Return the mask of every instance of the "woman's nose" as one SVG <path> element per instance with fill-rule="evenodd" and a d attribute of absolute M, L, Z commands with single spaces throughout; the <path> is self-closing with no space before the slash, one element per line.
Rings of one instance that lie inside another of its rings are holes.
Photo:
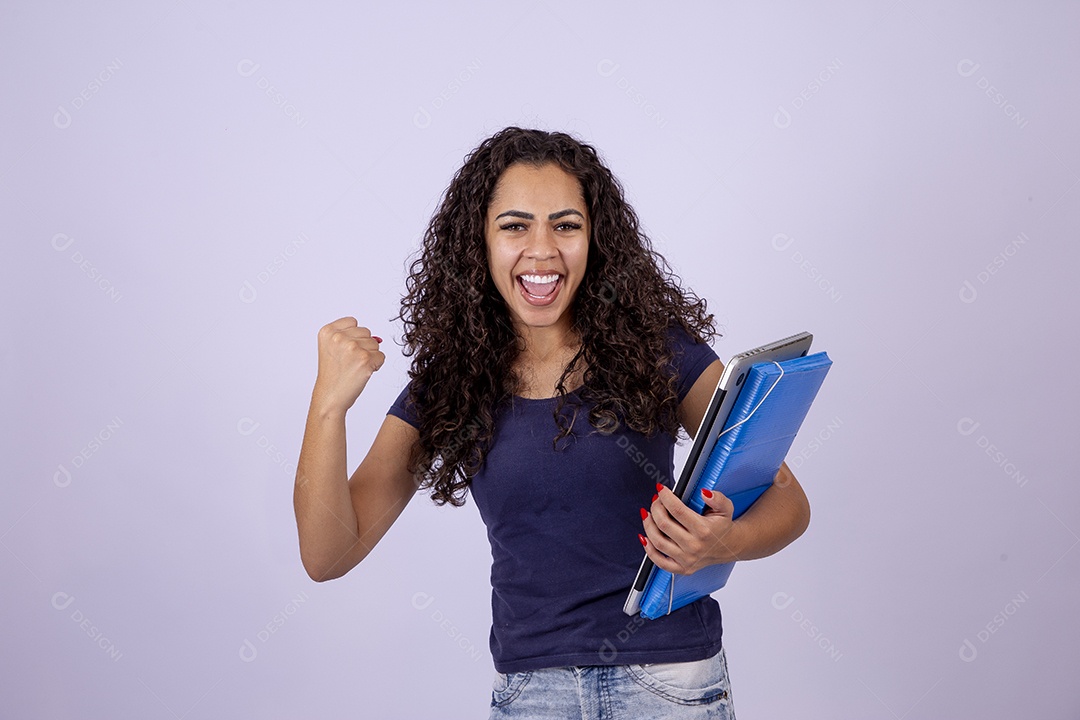
<path fill-rule="evenodd" d="M 553 231 L 549 228 L 541 225 L 537 225 L 532 233 L 530 233 L 526 247 L 526 254 L 530 257 L 535 257 L 538 259 L 545 259 L 553 256 L 557 253 L 557 248 Z"/>

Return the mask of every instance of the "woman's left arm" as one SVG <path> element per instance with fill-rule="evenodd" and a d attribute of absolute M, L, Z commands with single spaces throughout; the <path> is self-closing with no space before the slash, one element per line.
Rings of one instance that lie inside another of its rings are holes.
<path fill-rule="evenodd" d="M 810 516 L 809 502 L 802 488 L 787 464 L 783 463 L 772 484 L 749 509 L 736 520 L 732 519 L 733 506 L 728 498 L 717 492 L 704 499 L 706 507 L 704 515 L 694 512 L 668 488 L 658 489 L 658 495 L 643 522 L 647 539 L 646 552 L 657 566 L 675 573 L 689 574 L 707 565 L 765 557 L 774 554 L 798 538 L 808 527 Z M 683 425 L 691 436 L 695 435 L 724 367 L 717 359 L 703 372 L 681 404 L 679 410 Z"/>
<path fill-rule="evenodd" d="M 810 521 L 810 509 L 808 500 L 801 486 L 785 462 L 781 466 L 771 485 L 738 519 L 724 523 L 717 516 L 730 518 L 731 509 L 730 500 L 716 493 L 706 501 L 707 511 L 701 518 L 707 520 L 714 519 L 710 529 L 710 535 L 723 537 L 714 549 L 712 563 L 755 559 L 769 556 L 781 550 L 804 533 Z M 669 499 L 677 499 L 670 492 Z M 724 525 L 731 525 L 725 533 Z"/>

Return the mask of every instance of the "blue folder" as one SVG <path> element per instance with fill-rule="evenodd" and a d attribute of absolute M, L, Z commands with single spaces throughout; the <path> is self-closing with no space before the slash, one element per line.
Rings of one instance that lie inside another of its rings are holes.
<path fill-rule="evenodd" d="M 705 505 L 700 489 L 715 489 L 728 497 L 734 505 L 733 517 L 737 518 L 755 502 L 773 482 L 832 363 L 824 351 L 811 355 L 777 363 L 773 362 L 755 364 L 751 367 L 723 429 L 707 459 L 699 480 L 686 502 L 688 507 L 701 514 Z M 735 562 L 707 566 L 690 575 L 676 575 L 656 567 L 642 595 L 640 614 L 647 619 L 659 618 L 725 586 Z"/>

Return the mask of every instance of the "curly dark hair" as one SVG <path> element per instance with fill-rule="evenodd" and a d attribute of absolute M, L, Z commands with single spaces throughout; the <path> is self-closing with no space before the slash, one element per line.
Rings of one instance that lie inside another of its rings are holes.
<path fill-rule="evenodd" d="M 436 505 L 462 506 L 472 477 L 479 471 L 492 441 L 497 408 L 514 395 L 521 382 L 514 369 L 520 346 L 507 305 L 490 276 L 486 253 L 485 221 L 489 202 L 503 172 L 515 162 L 539 166 L 553 162 L 580 181 L 591 225 L 585 274 L 571 305 L 572 328 L 582 343 L 557 383 L 558 401 L 552 415 L 559 430 L 552 444 L 569 435 L 579 406 L 564 384 L 585 361 L 584 385 L 575 391 L 579 399 L 593 403 L 588 415 L 593 430 L 610 435 L 622 424 L 649 437 L 662 430 L 679 439 L 677 384 L 667 332 L 676 323 L 700 343 L 717 335 L 706 301 L 683 289 L 663 258 L 654 251 L 620 185 L 593 147 L 565 133 L 508 127 L 485 139 L 470 153 L 444 193 L 424 235 L 419 257 L 412 261 L 398 316 L 405 326 L 403 354 L 414 357 L 409 375 L 413 382 L 406 402 L 418 409 L 419 437 L 407 465 Z M 569 402 L 574 412 L 569 421 L 563 412 Z"/>

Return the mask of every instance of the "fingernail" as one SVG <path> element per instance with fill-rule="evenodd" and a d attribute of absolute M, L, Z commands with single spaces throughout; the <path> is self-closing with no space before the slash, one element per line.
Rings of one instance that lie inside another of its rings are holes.
<path fill-rule="evenodd" d="M 638 536 L 640 541 L 643 546 L 647 546 L 647 539 L 643 535 L 639 533 Z"/>
<path fill-rule="evenodd" d="M 652 502 L 656 502 L 658 498 L 658 494 L 654 494 L 654 495 L 652 498 Z"/>
<path fill-rule="evenodd" d="M 705 498 L 711 498 L 713 494 L 710 490 L 702 488 L 701 493 Z"/>
<path fill-rule="evenodd" d="M 648 511 L 644 508 L 641 508 L 640 511 L 641 519 L 643 520 L 647 519 L 648 515 Z"/>
<path fill-rule="evenodd" d="M 662 491 L 664 487 L 664 485 L 660 483 L 657 483 L 656 487 L 657 491 L 658 492 Z"/>
<path fill-rule="evenodd" d="M 374 336 L 371 337 L 376 340 L 379 344 L 380 343 L 383 341 L 381 337 L 372 335 Z"/>

